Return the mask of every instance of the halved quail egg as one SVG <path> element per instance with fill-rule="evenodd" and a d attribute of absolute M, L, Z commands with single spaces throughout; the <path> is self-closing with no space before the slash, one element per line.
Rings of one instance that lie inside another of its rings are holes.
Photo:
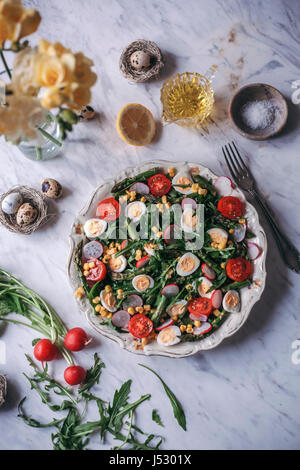
<path fill-rule="evenodd" d="M 213 228 L 207 231 L 211 238 L 212 242 L 216 244 L 216 248 L 219 249 L 224 249 L 226 246 L 228 238 L 228 233 L 224 230 L 220 228 Z"/>
<path fill-rule="evenodd" d="M 139 222 L 139 221 L 144 214 L 145 214 L 147 210 L 146 206 L 143 202 L 139 201 L 134 201 L 129 204 L 126 208 L 126 216 L 134 222 Z"/>
<path fill-rule="evenodd" d="M 173 325 L 166 328 L 162 329 L 159 333 L 157 337 L 157 343 L 162 346 L 171 346 L 176 344 L 180 342 L 180 341 L 181 332 L 178 326 Z"/>
<path fill-rule="evenodd" d="M 119 273 L 123 272 L 126 268 L 127 264 L 127 259 L 122 255 L 119 256 L 113 255 L 108 262 L 108 265 L 111 271 L 114 272 Z"/>
<path fill-rule="evenodd" d="M 107 222 L 103 220 L 95 218 L 94 218 L 87 220 L 84 225 L 84 231 L 87 237 L 87 238 L 92 239 L 96 238 L 102 235 L 105 231 L 107 227 Z"/>
<path fill-rule="evenodd" d="M 117 309 L 117 302 L 115 297 L 112 291 L 110 291 L 102 290 L 100 294 L 100 299 L 102 306 L 110 312 L 115 312 Z"/>
<path fill-rule="evenodd" d="M 187 276 L 193 273 L 198 269 L 200 265 L 200 261 L 197 257 L 197 256 L 192 253 L 187 252 L 179 260 L 176 267 L 176 271 L 179 276 Z"/>
<path fill-rule="evenodd" d="M 240 310 L 240 298 L 239 293 L 235 290 L 229 290 L 225 295 L 223 299 L 223 308 L 227 311 L 232 313 L 239 312 Z"/>
<path fill-rule="evenodd" d="M 212 282 L 205 277 L 201 277 L 199 280 L 200 282 L 198 288 L 198 292 L 201 297 L 205 297 L 209 298 L 212 296 L 213 292 L 213 291 L 208 292 L 209 290 L 212 286 Z"/>
<path fill-rule="evenodd" d="M 190 233 L 195 231 L 197 224 L 197 216 L 194 210 L 190 209 L 185 209 L 181 217 L 181 226 L 184 231 Z"/>
<path fill-rule="evenodd" d="M 143 274 L 140 275 L 136 276 L 135 276 L 132 281 L 132 286 L 133 284 L 134 289 L 141 293 L 144 292 L 150 288 L 152 288 L 154 284 L 154 282 L 153 278 L 147 275 Z"/>
<path fill-rule="evenodd" d="M 172 181 L 172 185 L 173 185 L 175 190 L 180 193 L 186 195 L 193 193 L 191 186 L 193 183 L 190 174 L 184 171 L 181 171 L 175 175 Z M 179 186 L 182 185 L 183 187 Z"/>

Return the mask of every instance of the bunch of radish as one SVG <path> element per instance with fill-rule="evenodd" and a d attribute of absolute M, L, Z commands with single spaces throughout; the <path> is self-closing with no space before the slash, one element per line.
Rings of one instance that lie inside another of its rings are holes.
<path fill-rule="evenodd" d="M 48 339 L 41 339 L 36 344 L 34 348 L 34 357 L 43 364 L 45 362 L 49 362 L 57 359 L 59 352 L 58 347 Z M 64 339 L 64 343 L 67 349 L 73 352 L 81 351 L 90 341 L 85 331 L 81 328 L 77 327 L 69 330 Z M 76 365 L 72 365 L 64 370 L 64 379 L 69 385 L 73 386 L 81 384 L 86 379 L 86 371 L 83 367 Z"/>

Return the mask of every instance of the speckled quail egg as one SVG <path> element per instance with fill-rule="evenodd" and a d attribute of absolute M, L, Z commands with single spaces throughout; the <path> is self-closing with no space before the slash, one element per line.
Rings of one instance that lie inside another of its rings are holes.
<path fill-rule="evenodd" d="M 89 105 L 82 108 L 79 115 L 79 118 L 81 122 L 86 122 L 94 118 L 96 113 L 94 109 L 90 106 Z"/>
<path fill-rule="evenodd" d="M 133 52 L 130 57 L 130 62 L 131 66 L 137 70 L 140 70 L 144 68 L 148 68 L 150 65 L 151 57 L 149 53 L 141 50 L 140 50 Z"/>
<path fill-rule="evenodd" d="M 61 184 L 57 181 L 53 179 L 49 178 L 42 180 L 42 191 L 44 195 L 51 199 L 57 199 L 61 197 L 62 193 L 62 188 Z"/>
<path fill-rule="evenodd" d="M 225 295 L 223 299 L 223 308 L 227 311 L 232 313 L 239 312 L 240 310 L 240 298 L 239 293 L 235 290 L 229 290 Z"/>
<path fill-rule="evenodd" d="M 3 199 L 2 204 L 2 211 L 6 214 L 11 215 L 16 214 L 18 210 L 22 204 L 23 200 L 22 195 L 18 192 L 14 192 L 9 194 Z"/>
<path fill-rule="evenodd" d="M 38 216 L 38 212 L 36 208 L 34 207 L 29 203 L 23 203 L 19 208 L 16 217 L 16 221 L 19 226 L 27 226 L 34 222 Z"/>

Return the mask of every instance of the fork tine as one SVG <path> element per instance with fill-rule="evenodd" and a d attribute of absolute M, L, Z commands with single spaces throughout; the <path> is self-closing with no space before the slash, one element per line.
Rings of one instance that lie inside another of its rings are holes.
<path fill-rule="evenodd" d="M 225 145 L 225 150 L 228 158 L 234 170 L 236 175 L 240 174 L 239 173 L 239 168 L 238 170 L 236 163 L 235 164 L 234 154 L 233 157 L 228 149 L 227 145 Z M 228 145 L 230 145 L 229 143 Z"/>
<path fill-rule="evenodd" d="M 238 158 L 235 152 L 230 143 L 228 143 L 228 145 L 230 149 L 233 160 L 238 168 L 239 171 L 243 171 L 243 167 L 242 167 Z"/>
<path fill-rule="evenodd" d="M 248 170 L 247 169 L 247 167 L 244 162 L 241 156 L 239 151 L 236 146 L 234 141 L 232 141 L 232 145 L 233 145 L 239 158 L 239 160 L 244 169 Z"/>
<path fill-rule="evenodd" d="M 224 150 L 224 147 L 222 147 L 222 151 L 228 168 L 231 175 L 234 180 L 236 179 L 236 177 L 230 163 L 229 162 L 229 161 Z"/>

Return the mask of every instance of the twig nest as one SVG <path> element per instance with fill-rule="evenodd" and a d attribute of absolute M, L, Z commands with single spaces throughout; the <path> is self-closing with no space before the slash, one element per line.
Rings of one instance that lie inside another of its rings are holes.
<path fill-rule="evenodd" d="M 154 78 L 158 78 L 160 71 L 164 64 L 162 54 L 159 48 L 154 42 L 140 39 L 133 42 L 124 49 L 121 55 L 119 63 L 120 70 L 126 79 L 135 82 L 145 82 Z"/>
<path fill-rule="evenodd" d="M 54 179 L 50 178 L 48 178 L 43 180 L 41 185 L 42 187 L 42 191 L 45 196 L 51 199 L 57 199 L 61 197 L 62 193 L 62 187 L 60 183 Z"/>
<path fill-rule="evenodd" d="M 47 214 L 48 208 L 42 194 L 32 188 L 25 186 L 19 186 L 12 189 L 0 197 L 0 221 L 10 232 L 25 234 L 27 235 L 32 233 L 36 230 L 43 224 L 48 221 L 49 217 Z M 8 214 L 3 211 L 3 201 L 10 195 L 15 193 L 20 195 L 22 199 L 22 203 L 16 213 Z"/>
<path fill-rule="evenodd" d="M 7 390 L 7 382 L 5 376 L 4 376 L 0 374 L 0 406 L 4 404 L 6 396 Z"/>

